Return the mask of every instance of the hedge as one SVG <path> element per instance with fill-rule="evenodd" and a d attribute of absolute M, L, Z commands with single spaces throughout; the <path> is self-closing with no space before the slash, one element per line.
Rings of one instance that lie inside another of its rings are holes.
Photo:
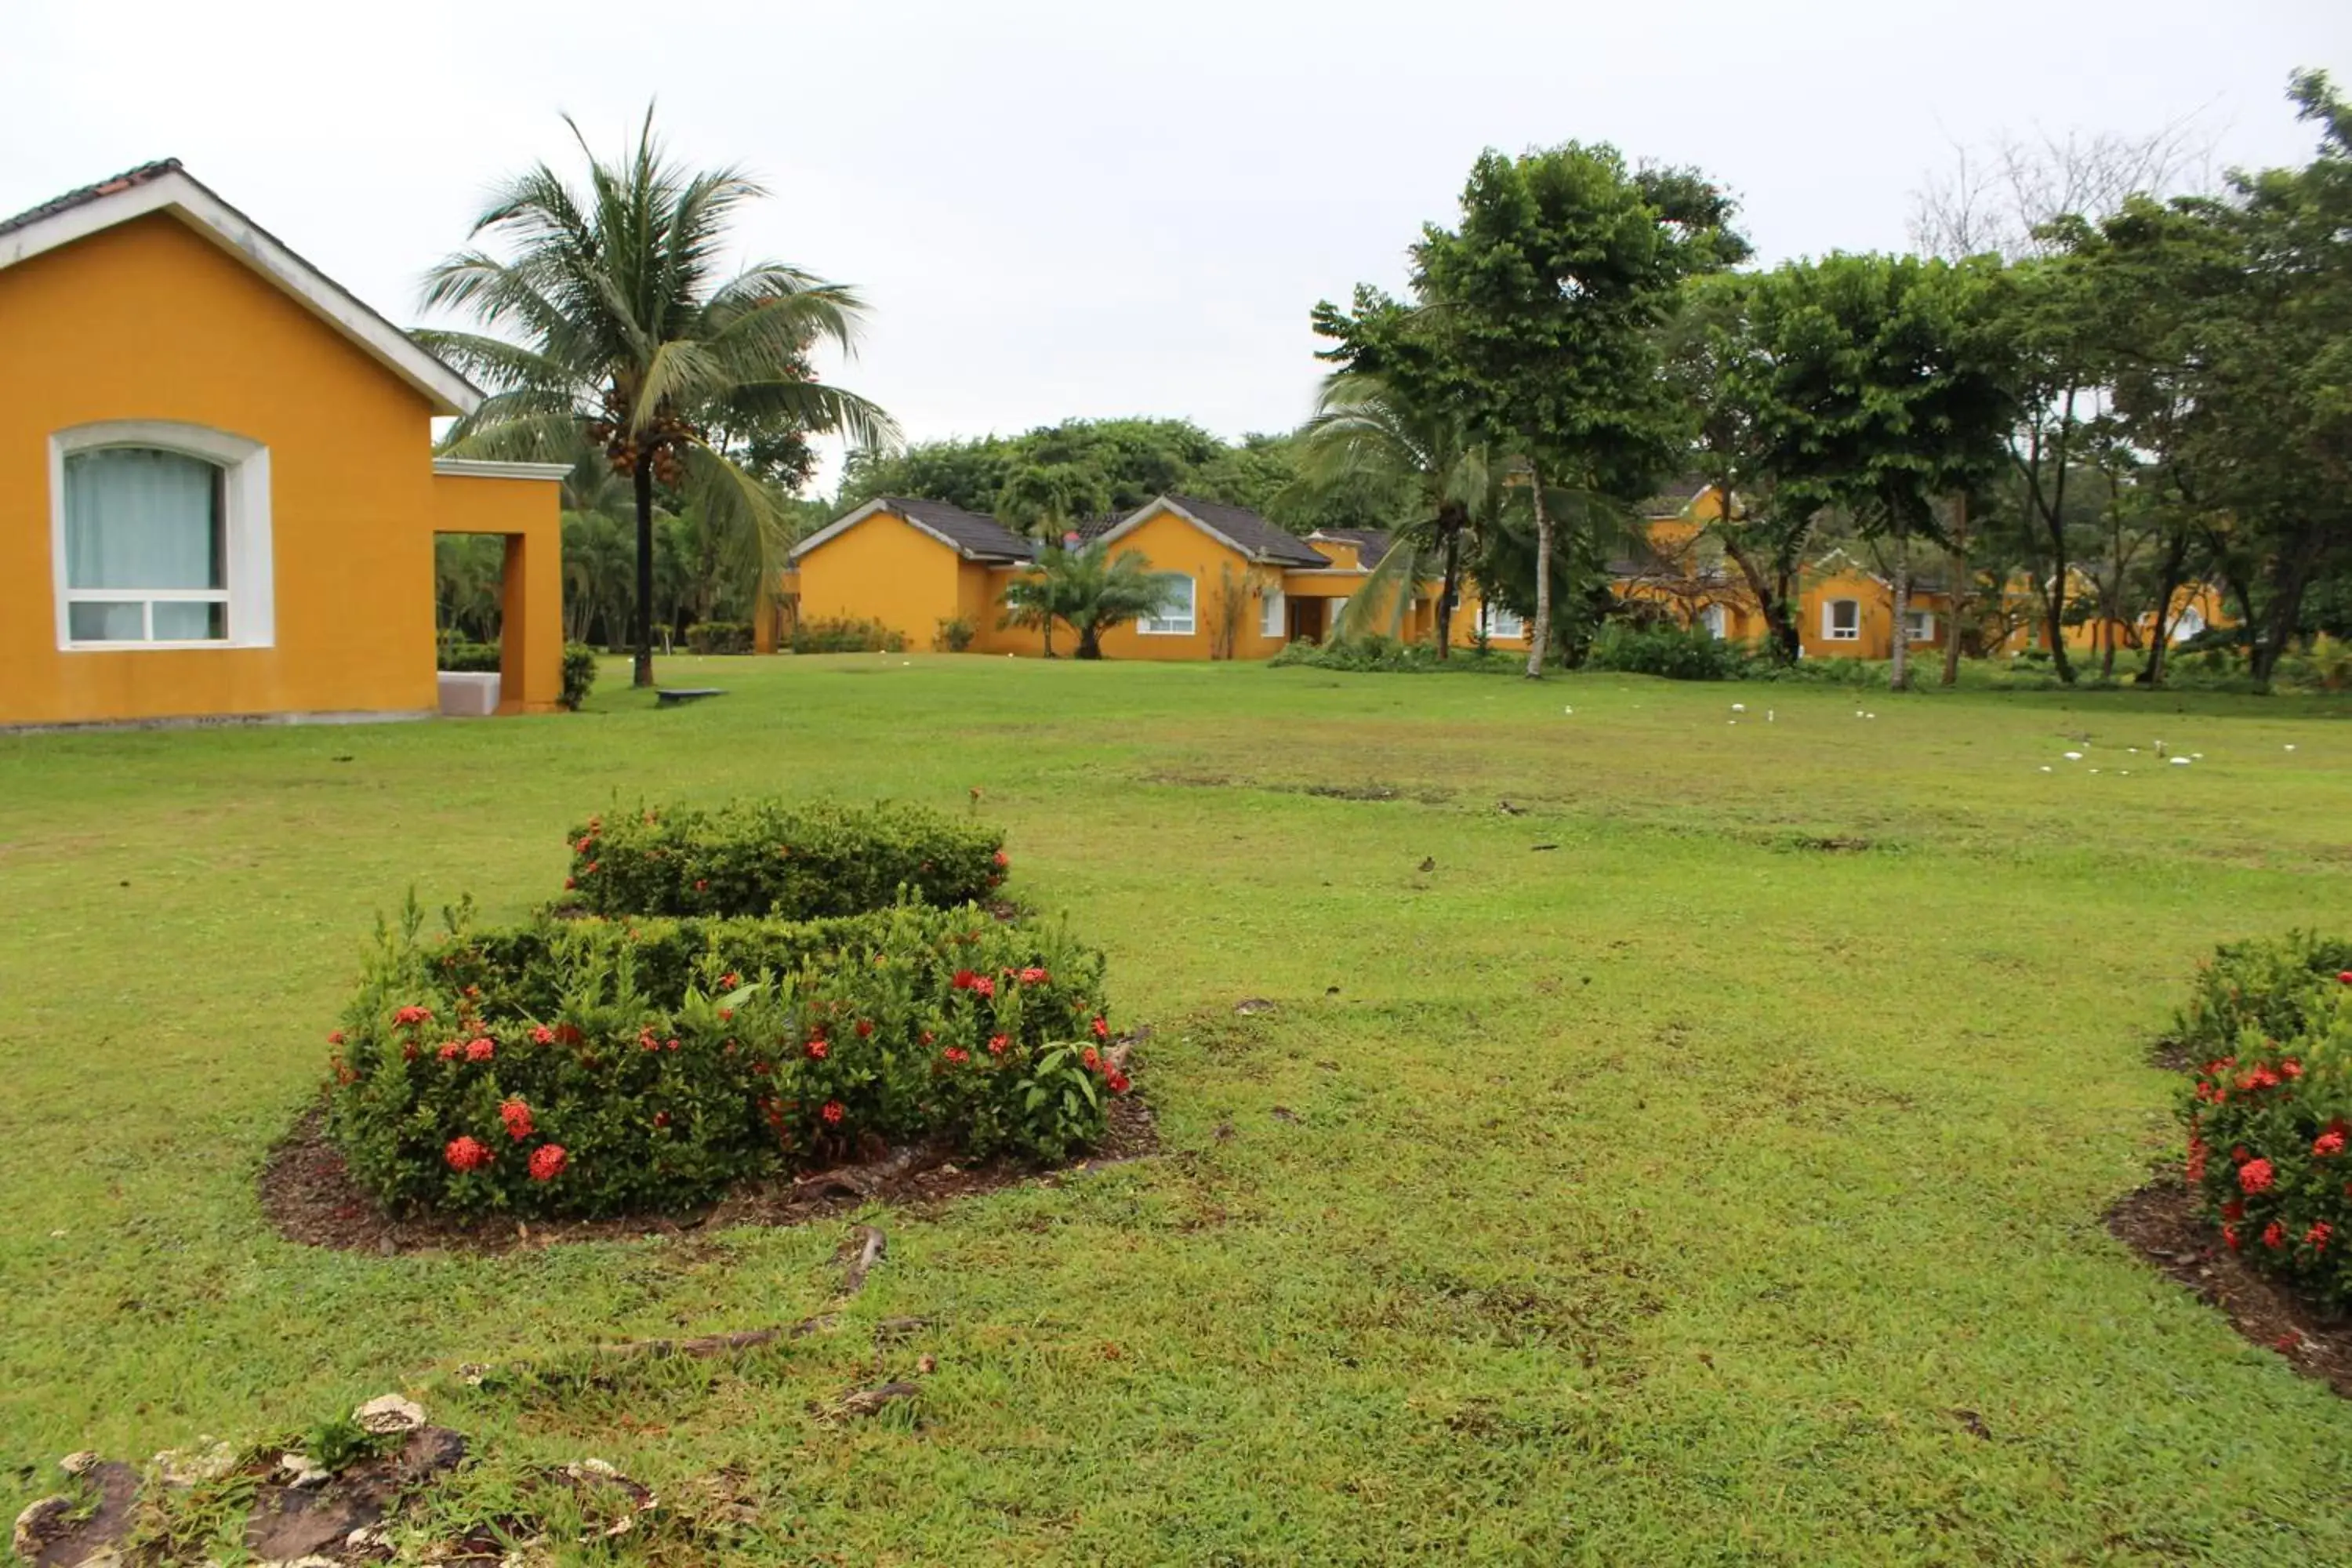
<path fill-rule="evenodd" d="M 1060 931 L 1003 924 L 977 907 L 944 910 L 908 905 L 843 921 L 556 921 L 478 932 L 457 917 L 446 938 L 426 942 L 414 903 L 399 928 L 382 931 L 335 1044 L 328 1125 L 357 1184 L 395 1211 L 593 1215 L 698 1205 L 742 1180 L 851 1157 L 873 1142 L 933 1141 L 974 1159 L 1002 1152 L 1057 1161 L 1100 1138 L 1125 1079 L 1103 1058 L 1102 957 Z"/>
<path fill-rule="evenodd" d="M 595 816 L 572 832 L 572 865 L 566 885 L 578 906 L 604 915 L 730 915 L 804 919 L 860 913 L 891 906 L 906 888 L 933 905 L 954 905 L 985 898 L 1008 870 L 1001 831 L 905 803 L 856 806 L 825 803 L 797 805 L 771 799 L 744 801 L 709 810 L 670 806 Z"/>
<path fill-rule="evenodd" d="M 2181 1104 L 2188 1131 L 2186 1177 L 2207 1218 L 2219 1226 L 2224 1244 L 2261 1268 L 2285 1276 L 2333 1310 L 2352 1307 L 2352 944 L 2298 934 L 2281 941 L 2225 946 L 2201 973 L 2196 994 L 2182 1013 L 2184 1044 L 2216 1050 L 2200 1062 Z"/>
<path fill-rule="evenodd" d="M 579 710 L 597 679 L 597 653 L 585 644 L 566 643 L 563 649 L 559 701 L 568 711 Z M 439 669 L 446 672 L 499 673 L 503 667 L 503 649 L 499 644 L 456 641 L 440 644 L 437 663 Z"/>
<path fill-rule="evenodd" d="M 790 647 L 794 654 L 904 651 L 907 646 L 906 636 L 878 620 L 845 618 L 825 618 L 797 624 L 790 637 Z"/>
<path fill-rule="evenodd" d="M 728 655 L 747 654 L 753 651 L 754 637 L 753 626 L 745 623 L 725 622 L 704 622 L 689 625 L 686 629 L 685 637 L 689 650 L 696 655 Z"/>

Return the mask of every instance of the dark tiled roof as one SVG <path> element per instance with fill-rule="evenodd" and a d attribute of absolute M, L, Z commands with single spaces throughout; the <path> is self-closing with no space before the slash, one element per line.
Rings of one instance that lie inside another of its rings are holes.
<path fill-rule="evenodd" d="M 0 222 L 0 236 L 104 196 L 181 170 L 179 160 L 173 158 L 143 164 L 95 184 L 63 194 Z"/>
<path fill-rule="evenodd" d="M 1320 537 L 1356 546 L 1360 563 L 1368 569 L 1375 565 L 1387 554 L 1391 543 L 1391 534 L 1377 530 L 1334 528 L 1317 531 Z"/>
<path fill-rule="evenodd" d="M 971 512 L 945 502 L 916 498 L 877 498 L 892 510 L 951 540 L 961 550 L 975 556 L 1002 561 L 1031 561 L 1036 557 L 1037 542 L 1010 531 L 994 518 Z"/>
<path fill-rule="evenodd" d="M 1251 556 L 1287 565 L 1306 567 L 1328 567 L 1328 561 L 1300 538 L 1277 528 L 1250 510 L 1178 495 L 1164 498 L 1244 549 Z"/>

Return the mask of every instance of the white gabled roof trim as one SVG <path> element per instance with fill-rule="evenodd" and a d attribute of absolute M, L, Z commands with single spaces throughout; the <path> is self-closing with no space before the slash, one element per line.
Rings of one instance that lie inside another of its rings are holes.
<path fill-rule="evenodd" d="M 1162 494 L 1089 542 L 1107 545 L 1133 531 L 1160 511 L 1166 511 L 1189 523 L 1247 561 L 1262 563 L 1272 563 L 1267 557 L 1253 552 L 1168 497 Z"/>
<path fill-rule="evenodd" d="M 257 271 L 425 397 L 436 416 L 473 413 L 485 395 L 463 376 L 184 171 L 174 169 L 68 206 L 0 236 L 0 269 L 152 213 L 166 212 Z"/>
<path fill-rule="evenodd" d="M 551 481 L 563 481 L 573 472 L 572 465 L 562 463 L 476 459 L 441 457 L 433 459 L 433 471 L 439 476 Z"/>
<path fill-rule="evenodd" d="M 817 548 L 877 514 L 892 517 L 948 548 L 961 560 L 979 561 L 982 558 L 935 529 L 889 505 L 887 500 L 877 499 L 842 517 L 793 547 L 787 558 L 796 563 Z"/>

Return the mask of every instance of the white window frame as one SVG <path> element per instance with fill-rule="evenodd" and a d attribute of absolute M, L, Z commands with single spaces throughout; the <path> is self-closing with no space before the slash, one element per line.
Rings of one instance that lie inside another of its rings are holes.
<path fill-rule="evenodd" d="M 1718 604 L 1705 605 L 1700 614 L 1700 626 L 1715 640 L 1723 640 L 1727 637 L 1728 622 L 1727 612 L 1724 605 Z"/>
<path fill-rule="evenodd" d="M 83 425 L 55 432 L 48 440 L 53 595 L 58 648 L 64 653 L 186 650 L 274 647 L 274 595 L 269 451 L 263 444 L 227 432 L 177 421 L 130 420 Z M 77 453 L 125 447 L 162 450 L 196 458 L 221 468 L 225 539 L 224 590 L 79 589 L 70 587 L 66 537 L 66 458 Z M 113 641 L 79 640 L 72 636 L 70 608 L 77 602 L 121 603 L 143 600 L 149 625 L 157 601 L 225 602 L 226 636 L 220 639 Z"/>
<path fill-rule="evenodd" d="M 1822 637 L 1825 641 L 1859 641 L 1861 633 L 1861 602 L 1852 596 L 1825 600 L 1822 608 Z M 1836 613 L 1839 605 L 1850 605 L 1853 610 L 1853 625 L 1848 628 L 1841 631 L 1836 625 Z"/>
<path fill-rule="evenodd" d="M 1921 629 L 1911 633 L 1906 626 L 1907 640 L 1913 643 L 1932 643 L 1936 637 L 1936 616 L 1932 610 L 1908 606 L 1906 612 L 1906 617 L 1916 617 Z"/>
<path fill-rule="evenodd" d="M 1526 619 L 1501 605 L 1482 598 L 1478 623 L 1481 633 L 1489 640 L 1521 640 L 1527 636 Z"/>
<path fill-rule="evenodd" d="M 1189 574 L 1169 572 L 1155 574 L 1160 580 L 1181 582 L 1184 586 L 1185 594 L 1181 615 L 1165 613 L 1142 618 L 1137 624 L 1138 634 L 1149 636 L 1195 636 L 1197 621 L 1197 580 Z"/>
<path fill-rule="evenodd" d="M 1261 598 L 1259 633 L 1262 637 L 1283 638 L 1286 634 L 1286 596 L 1280 586 L 1265 588 Z"/>

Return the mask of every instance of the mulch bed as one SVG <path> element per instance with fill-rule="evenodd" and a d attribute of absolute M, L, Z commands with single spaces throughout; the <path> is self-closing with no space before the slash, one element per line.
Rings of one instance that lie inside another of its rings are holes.
<path fill-rule="evenodd" d="M 2327 1383 L 2338 1394 L 2352 1398 L 2352 1321 L 2323 1314 L 2275 1279 L 2254 1268 L 2221 1245 L 2217 1233 L 2196 1215 L 2189 1189 L 2177 1180 L 2158 1180 L 2123 1197 L 2107 1212 L 2107 1228 L 2157 1268 L 2221 1311 L 2246 1340 L 2281 1353 L 2297 1371 Z"/>
<path fill-rule="evenodd" d="M 1109 1132 L 1101 1147 L 1066 1167 L 1044 1168 L 1000 1159 L 973 1165 L 914 1158 L 915 1151 L 883 1152 L 872 1162 L 838 1168 L 825 1183 L 786 1177 L 740 1188 L 706 1210 L 684 1215 L 636 1215 L 598 1219 L 526 1222 L 389 1215 L 351 1181 L 342 1158 L 323 1134 L 323 1107 L 313 1107 L 268 1155 L 259 1183 L 264 1213 L 282 1236 L 303 1245 L 390 1255 L 432 1250 L 495 1253 L 583 1241 L 634 1240 L 744 1226 L 797 1226 L 845 1215 L 877 1200 L 919 1210 L 949 1201 L 1148 1156 L 1158 1152 L 1157 1119 L 1139 1096 L 1112 1102 Z"/>

